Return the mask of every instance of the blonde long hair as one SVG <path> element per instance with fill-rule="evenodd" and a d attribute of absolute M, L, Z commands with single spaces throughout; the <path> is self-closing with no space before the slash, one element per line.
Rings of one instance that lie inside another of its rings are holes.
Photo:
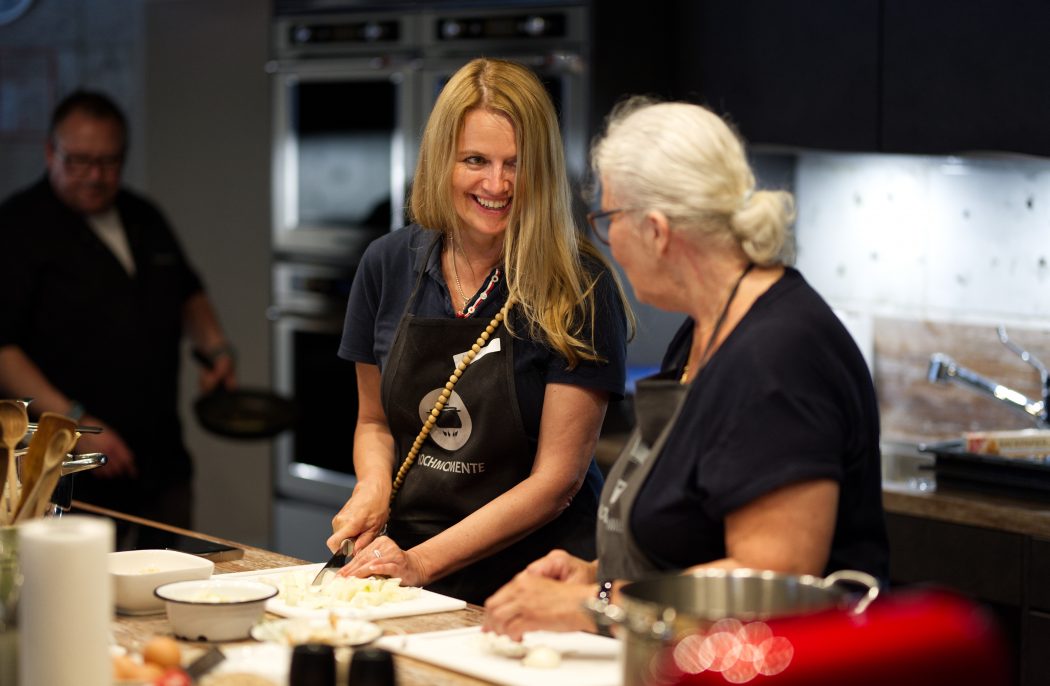
<path fill-rule="evenodd" d="M 621 284 L 600 253 L 578 232 L 572 212 L 572 196 L 566 172 L 562 141 L 554 107 L 544 86 L 527 67 L 510 61 L 480 58 L 472 61 L 456 72 L 441 91 L 424 131 L 411 195 L 410 210 L 413 221 L 432 230 L 459 229 L 461 222 L 452 203 L 452 175 L 458 141 L 467 112 L 480 108 L 501 114 L 513 124 L 517 153 L 514 195 L 502 250 L 508 291 L 523 316 L 531 338 L 545 341 L 566 358 L 571 369 L 581 360 L 600 360 L 592 341 L 582 338 L 585 323 L 595 324 L 595 288 L 598 276 L 589 274 L 581 262 L 581 253 L 606 267 L 604 276 L 613 280 L 633 331 L 634 321 Z"/>

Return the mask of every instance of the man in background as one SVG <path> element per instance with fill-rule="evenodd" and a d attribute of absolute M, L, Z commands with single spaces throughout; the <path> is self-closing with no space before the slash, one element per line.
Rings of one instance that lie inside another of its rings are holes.
<path fill-rule="evenodd" d="M 128 144 L 127 119 L 114 102 L 100 92 L 78 91 L 63 99 L 53 114 L 46 146 L 46 177 L 2 202 L 0 215 L 0 396 L 33 399 L 29 409 L 33 415 L 48 411 L 64 414 L 83 424 L 103 427 L 101 434 L 83 434 L 77 452 L 103 452 L 108 465 L 76 476 L 76 499 L 190 529 L 192 522 L 192 463 L 183 441 L 176 400 L 183 334 L 212 365 L 201 370 L 201 390 L 234 385 L 232 352 L 201 282 L 185 256 L 168 222 L 150 201 L 122 187 L 121 177 Z"/>

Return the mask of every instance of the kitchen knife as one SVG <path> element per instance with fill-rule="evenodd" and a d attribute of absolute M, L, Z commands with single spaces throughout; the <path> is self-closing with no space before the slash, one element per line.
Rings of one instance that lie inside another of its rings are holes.
<path fill-rule="evenodd" d="M 209 650 L 186 667 L 186 673 L 194 683 L 200 680 L 206 673 L 210 671 L 220 663 L 225 660 L 225 655 L 218 647 L 212 646 Z"/>
<path fill-rule="evenodd" d="M 340 547 L 332 556 L 311 582 L 311 586 L 316 586 L 324 583 L 331 574 L 335 574 L 353 558 L 354 539 L 348 538 L 343 541 Z"/>

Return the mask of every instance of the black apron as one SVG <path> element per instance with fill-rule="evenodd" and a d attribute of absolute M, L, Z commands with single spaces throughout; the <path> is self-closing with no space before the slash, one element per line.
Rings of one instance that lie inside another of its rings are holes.
<path fill-rule="evenodd" d="M 514 379 L 513 344 L 505 326 L 501 325 L 459 379 L 437 422 L 422 447 L 393 502 L 386 533 L 403 549 L 408 549 L 445 530 L 529 476 L 535 459 L 519 411 Z M 431 247 L 400 322 L 382 378 L 381 397 L 400 466 L 462 354 L 469 350 L 492 317 L 456 319 L 415 316 L 414 304 L 434 249 L 441 242 L 440 235 Z M 430 590 L 479 604 L 523 568 L 555 547 L 578 547 L 573 541 L 589 541 L 593 547 L 594 518 L 580 518 L 571 506 L 559 518 L 512 545 L 426 586 Z"/>
<path fill-rule="evenodd" d="M 597 532 L 598 576 L 600 580 L 614 579 L 635 580 L 666 571 L 640 549 L 631 531 L 630 520 L 634 502 L 646 480 L 679 416 L 689 387 L 679 383 L 677 377 L 681 372 L 668 372 L 641 380 L 636 384 L 635 403 L 636 427 L 609 473 L 604 486 L 599 507 Z"/>

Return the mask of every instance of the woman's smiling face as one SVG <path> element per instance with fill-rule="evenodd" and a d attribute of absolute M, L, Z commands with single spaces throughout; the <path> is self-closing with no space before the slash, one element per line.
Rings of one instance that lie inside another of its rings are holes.
<path fill-rule="evenodd" d="M 517 159 L 517 151 L 513 126 L 504 115 L 486 109 L 476 109 L 467 113 L 459 137 L 452 179 L 454 206 L 464 228 L 488 236 L 500 235 L 506 230 L 511 208 Z"/>

